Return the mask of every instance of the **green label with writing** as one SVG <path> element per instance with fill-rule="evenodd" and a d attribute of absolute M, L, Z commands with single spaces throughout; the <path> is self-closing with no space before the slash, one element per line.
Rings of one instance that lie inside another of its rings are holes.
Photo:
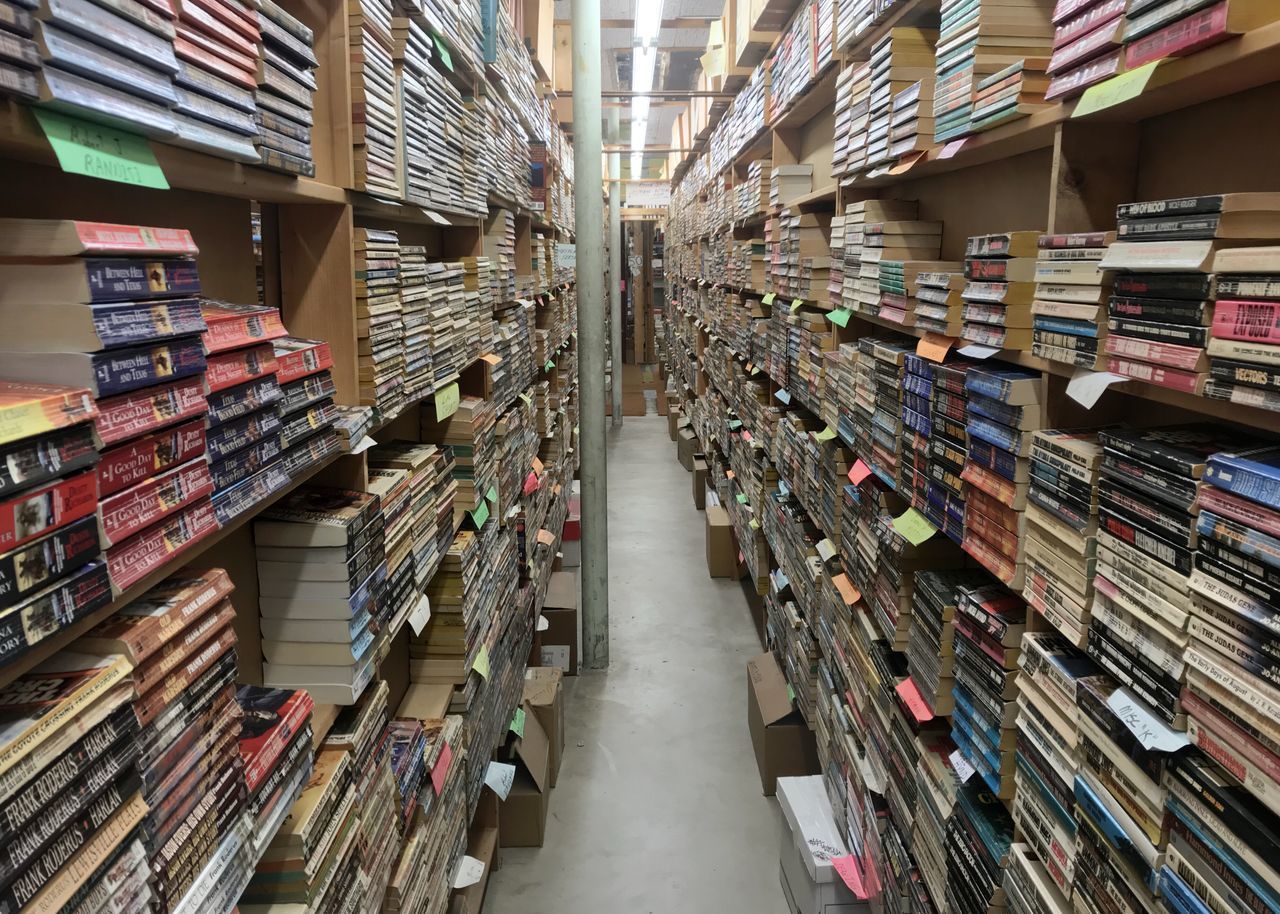
<path fill-rule="evenodd" d="M 433 34 L 432 37 L 435 49 L 438 56 L 447 69 L 453 73 L 454 68 L 450 52 L 448 48 L 439 36 Z"/>
<path fill-rule="evenodd" d="M 70 117 L 51 111 L 35 109 L 34 113 L 64 172 L 155 189 L 169 189 L 169 185 L 146 138 L 142 136 Z"/>

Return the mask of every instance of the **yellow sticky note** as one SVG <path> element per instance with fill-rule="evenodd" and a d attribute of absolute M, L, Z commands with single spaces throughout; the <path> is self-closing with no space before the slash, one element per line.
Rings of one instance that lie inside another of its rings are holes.
<path fill-rule="evenodd" d="M 1164 60 L 1156 60 L 1090 87 L 1084 92 L 1072 113 L 1073 118 L 1082 117 L 1123 103 L 1138 97 L 1144 91 L 1156 69 Z"/>
<path fill-rule="evenodd" d="M 908 508 L 904 514 L 894 519 L 892 523 L 897 532 L 914 545 L 919 545 L 935 535 L 937 530 L 916 508 Z"/>
<path fill-rule="evenodd" d="M 824 430 L 815 434 L 815 439 L 818 441 L 823 442 L 831 440 L 836 437 L 836 432 L 828 425 Z"/>
<path fill-rule="evenodd" d="M 458 382 L 453 382 L 435 393 L 435 413 L 436 421 L 442 421 L 455 413 L 460 405 L 460 392 Z"/>
<path fill-rule="evenodd" d="M 472 668 L 478 672 L 482 678 L 487 680 L 490 674 L 490 660 L 487 645 L 481 645 L 480 649 L 474 662 Z"/>
<path fill-rule="evenodd" d="M 797 310 L 801 307 L 803 303 L 803 299 L 797 298 L 793 300 L 791 307 L 791 311 L 793 312 Z"/>

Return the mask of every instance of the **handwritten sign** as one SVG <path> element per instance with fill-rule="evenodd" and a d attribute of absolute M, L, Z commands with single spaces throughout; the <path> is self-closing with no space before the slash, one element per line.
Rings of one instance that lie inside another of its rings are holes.
<path fill-rule="evenodd" d="M 452 884 L 453 889 L 464 889 L 478 883 L 484 875 L 485 865 L 481 860 L 465 854 L 460 862 Z"/>
<path fill-rule="evenodd" d="M 848 473 L 848 477 L 855 486 L 859 485 L 869 477 L 873 471 L 864 461 L 859 458 L 855 462 L 853 466 Z"/>
<path fill-rule="evenodd" d="M 828 314 L 828 318 L 832 323 L 846 329 L 849 320 L 853 313 L 847 309 L 841 308 L 833 311 Z"/>
<path fill-rule="evenodd" d="M 460 403 L 460 391 L 458 382 L 454 382 L 438 390 L 434 396 L 436 421 L 440 422 L 456 413 Z"/>
<path fill-rule="evenodd" d="M 895 688 L 895 691 L 903 703 L 918 722 L 923 723 L 930 721 L 934 716 L 911 678 L 903 679 Z"/>
<path fill-rule="evenodd" d="M 892 523 L 895 529 L 912 544 L 918 546 L 936 534 L 936 529 L 916 508 L 908 508 L 904 514 L 895 518 Z"/>
<path fill-rule="evenodd" d="M 422 594 L 409 617 L 408 622 L 415 636 L 420 636 L 431 616 L 429 595 Z"/>
<path fill-rule="evenodd" d="M 469 513 L 477 530 L 481 529 L 490 516 L 489 504 L 485 501 L 481 501 L 480 505 Z"/>
<path fill-rule="evenodd" d="M 1129 101 L 1138 97 L 1144 92 L 1152 76 L 1163 61 L 1157 60 L 1111 78 L 1085 90 L 1072 113 L 1072 118 L 1083 117 Z"/>
<path fill-rule="evenodd" d="M 967 782 L 977 771 L 967 760 L 960 749 L 957 749 L 950 754 L 949 759 L 954 772 L 962 783 Z"/>
<path fill-rule="evenodd" d="M 485 783 L 501 800 L 505 800 L 509 794 L 515 777 L 517 767 L 513 764 L 491 761 L 486 771 Z"/>
<path fill-rule="evenodd" d="M 1125 688 L 1118 688 L 1108 697 L 1107 706 L 1133 734 L 1144 748 L 1150 751 L 1174 752 L 1190 744 L 1186 733 L 1170 729 L 1168 725 L 1159 719 L 1141 702 L 1136 699 Z"/>
<path fill-rule="evenodd" d="M 526 710 L 522 707 L 517 707 L 513 718 L 509 726 L 510 731 L 516 734 L 518 738 L 523 739 L 524 737 L 526 718 Z"/>
<path fill-rule="evenodd" d="M 942 363 L 955 340 L 949 337 L 929 332 L 917 344 L 916 354 L 921 357 L 938 363 Z"/>
<path fill-rule="evenodd" d="M 437 796 L 441 795 L 453 758 L 451 746 L 445 741 L 438 758 L 431 772 L 431 777 L 433 788 Z"/>
<path fill-rule="evenodd" d="M 856 858 L 850 855 L 833 858 L 829 861 L 847 888 L 860 900 L 867 900 L 868 896 Z"/>
<path fill-rule="evenodd" d="M 836 587 L 846 605 L 851 606 L 857 603 L 861 598 L 861 593 L 852 583 L 846 575 L 842 573 L 837 575 L 832 578 L 833 583 Z"/>
<path fill-rule="evenodd" d="M 148 141 L 142 136 L 84 121 L 48 110 L 32 109 L 64 172 L 138 186 L 159 189 L 169 189 L 169 185 Z"/>
<path fill-rule="evenodd" d="M 1067 395 L 1087 409 L 1091 409 L 1109 386 L 1131 380 L 1125 376 L 1106 371 L 1092 371 L 1078 367 L 1067 385 Z"/>
<path fill-rule="evenodd" d="M 486 644 L 482 644 L 476 658 L 473 662 L 472 667 L 483 678 L 487 680 L 490 674 L 490 661 L 488 649 Z"/>

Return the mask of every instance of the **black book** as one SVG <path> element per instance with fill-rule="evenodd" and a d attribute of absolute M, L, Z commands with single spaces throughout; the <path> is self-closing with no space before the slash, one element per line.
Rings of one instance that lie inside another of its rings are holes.
<path fill-rule="evenodd" d="M 1108 314 L 1110 318 L 1161 322 L 1191 326 L 1208 326 L 1212 316 L 1212 302 L 1201 300 L 1166 298 L 1116 294 L 1111 296 L 1108 305 Z"/>
<path fill-rule="evenodd" d="M 1175 759 L 1172 768 L 1173 775 L 1187 787 L 1191 793 L 1201 799 L 1205 807 L 1219 823 L 1266 861 L 1280 860 L 1280 818 L 1260 803 L 1228 773 L 1202 752 L 1196 751 Z"/>
<path fill-rule="evenodd" d="M 1280 367 L 1229 359 L 1209 358 L 1209 373 L 1212 378 L 1228 383 L 1272 390 L 1280 390 Z"/>
<path fill-rule="evenodd" d="M 1166 469 L 1185 477 L 1199 479 L 1209 456 L 1222 451 L 1258 446 L 1267 442 L 1247 437 L 1229 427 L 1208 423 L 1195 423 L 1144 429 L 1105 429 L 1099 432 L 1099 440 L 1103 446 L 1149 464 Z"/>
<path fill-rule="evenodd" d="M 1113 281 L 1113 291 L 1116 296 L 1182 300 L 1201 303 L 1212 298 L 1213 278 L 1211 274 L 1191 273 L 1170 273 L 1134 272 L 1117 274 Z"/>
<path fill-rule="evenodd" d="M 97 459 L 92 423 L 82 423 L 68 428 L 60 429 L 38 436 L 21 440 L 0 448 L 0 496 L 41 484 L 57 476 L 67 475 L 96 463 Z"/>

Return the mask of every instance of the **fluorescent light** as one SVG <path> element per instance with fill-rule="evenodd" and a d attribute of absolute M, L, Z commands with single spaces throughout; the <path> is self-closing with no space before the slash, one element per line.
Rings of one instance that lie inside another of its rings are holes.
<path fill-rule="evenodd" d="M 643 155 L 632 153 L 630 163 L 630 174 L 633 178 L 641 176 L 643 171 Z"/>
<path fill-rule="evenodd" d="M 634 30 L 636 38 L 645 43 L 656 42 L 659 36 L 663 12 L 663 0 L 637 0 Z"/>

